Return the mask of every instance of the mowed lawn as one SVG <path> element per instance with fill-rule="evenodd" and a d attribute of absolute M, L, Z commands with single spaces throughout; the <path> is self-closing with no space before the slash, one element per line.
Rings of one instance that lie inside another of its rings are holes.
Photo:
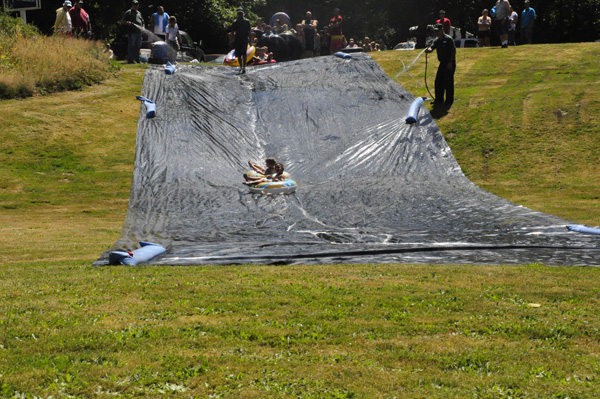
<path fill-rule="evenodd" d="M 115 78 L 79 91 L 0 102 L 3 130 L 0 145 L 0 397 L 32 397 L 325 398 L 592 398 L 600 396 L 600 276 L 598 269 L 584 267 L 432 265 L 366 264 L 362 265 L 135 267 L 92 267 L 91 263 L 119 237 L 127 207 L 133 165 L 140 93 L 144 68 L 126 65 Z M 599 225 L 600 84 L 598 43 L 526 46 L 507 49 L 459 49 L 456 82 L 458 102 L 446 113 L 435 116 L 465 174 L 480 186 L 519 204 L 591 225 Z M 392 51 L 372 55 L 391 76 L 417 96 L 428 95 L 423 83 L 424 55 L 406 72 L 399 74 L 419 53 Z M 432 88 L 437 61 L 430 54 L 428 84 Z"/>

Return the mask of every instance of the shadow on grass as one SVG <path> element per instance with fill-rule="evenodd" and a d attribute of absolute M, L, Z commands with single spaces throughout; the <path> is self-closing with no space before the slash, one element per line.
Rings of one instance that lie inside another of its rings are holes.
<path fill-rule="evenodd" d="M 442 118 L 448 114 L 448 112 L 452 105 L 441 104 L 439 105 L 434 105 L 430 111 L 430 115 L 431 114 L 433 118 L 437 120 Z"/>

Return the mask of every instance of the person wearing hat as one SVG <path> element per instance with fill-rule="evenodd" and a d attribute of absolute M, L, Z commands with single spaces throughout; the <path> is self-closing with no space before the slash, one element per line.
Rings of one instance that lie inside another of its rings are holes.
<path fill-rule="evenodd" d="M 522 13 L 521 20 L 521 43 L 526 44 L 532 44 L 533 31 L 534 21 L 536 17 L 536 14 L 534 9 L 530 7 L 530 2 L 527 0 L 524 2 L 525 7 Z"/>
<path fill-rule="evenodd" d="M 244 16 L 244 11 L 242 7 L 239 7 L 237 11 L 237 18 L 233 23 L 228 30 L 228 33 L 233 33 L 234 35 L 233 41 L 236 57 L 237 57 L 241 68 L 240 72 L 244 75 L 247 62 L 247 51 L 250 38 L 251 26 L 249 21 Z"/>
<path fill-rule="evenodd" d="M 127 27 L 128 44 L 127 57 L 128 63 L 140 63 L 140 52 L 142 40 L 142 29 L 144 29 L 144 20 L 140 11 L 139 10 L 139 4 L 138 0 L 132 0 L 131 8 L 126 12 L 121 23 Z"/>
<path fill-rule="evenodd" d="M 454 75 L 456 68 L 456 49 L 454 41 L 450 36 L 444 33 L 442 24 L 436 24 L 435 27 L 436 38 L 430 46 L 426 48 L 425 52 L 430 53 L 435 49 L 437 52 L 437 56 L 440 63 L 437 72 L 435 82 L 435 98 L 434 105 L 439 105 L 443 104 L 449 107 L 454 101 Z"/>
<path fill-rule="evenodd" d="M 72 24 L 71 17 L 68 10 L 72 7 L 71 1 L 67 0 L 63 4 L 60 8 L 56 10 L 56 16 L 55 23 L 53 27 L 54 33 L 57 34 L 70 35 L 72 30 Z"/>
<path fill-rule="evenodd" d="M 83 0 L 76 0 L 74 5 L 69 11 L 70 16 L 72 21 L 73 31 L 74 35 L 84 37 L 91 37 L 92 32 L 89 15 L 83 8 Z"/>

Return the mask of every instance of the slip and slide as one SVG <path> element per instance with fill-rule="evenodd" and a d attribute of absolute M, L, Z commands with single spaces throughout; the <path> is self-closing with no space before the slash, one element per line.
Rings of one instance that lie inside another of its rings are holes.
<path fill-rule="evenodd" d="M 120 239 L 104 252 L 94 264 L 108 265 L 110 252 L 135 252 L 141 242 L 158 244 L 166 250 L 144 263 L 178 265 L 250 263 L 262 264 L 369 263 L 397 262 L 406 263 L 600 265 L 600 235 L 567 230 L 574 223 L 511 203 L 480 188 L 466 178 L 431 115 L 422 107 L 414 105 L 414 123 L 406 120 L 415 97 L 392 80 L 367 53 L 355 53 L 350 59 L 328 56 L 255 67 L 242 76 L 228 66 L 178 65 L 176 73 L 168 74 L 158 66 L 148 67 L 140 96 L 153 102 L 156 114 L 148 119 L 146 107 L 141 106 L 137 132 L 135 165 L 129 204 Z M 240 183 L 240 176 L 248 170 L 247 159 L 262 160 L 271 156 L 283 163 L 298 185 L 296 192 L 285 195 L 259 195 Z"/>

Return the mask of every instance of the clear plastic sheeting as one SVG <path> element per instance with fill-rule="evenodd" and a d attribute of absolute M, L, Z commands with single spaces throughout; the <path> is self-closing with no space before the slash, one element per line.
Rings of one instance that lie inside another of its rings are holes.
<path fill-rule="evenodd" d="M 524 264 L 537 262 L 550 265 L 600 265 L 599 238 L 567 231 L 568 221 L 519 206 L 491 194 L 472 184 L 463 174 L 432 117 L 424 108 L 417 124 L 405 124 L 405 118 L 414 97 L 390 79 L 367 54 L 356 53 L 351 61 L 329 56 L 251 68 L 242 76 L 233 68 L 221 66 L 178 66 L 178 74 L 166 75 L 161 67 L 148 68 L 141 94 L 157 103 L 157 117 L 147 120 L 141 108 L 137 134 L 135 166 L 128 211 L 120 239 L 94 264 L 108 264 L 108 251 L 134 247 L 138 241 L 156 242 L 168 248 L 165 254 L 150 261 L 154 264 L 220 264 L 243 263 L 275 264 L 404 262 L 408 263 Z M 299 185 L 294 194 L 271 196 L 251 194 L 241 175 L 249 169 L 247 161 L 264 162 L 265 157 L 276 157 Z"/>

